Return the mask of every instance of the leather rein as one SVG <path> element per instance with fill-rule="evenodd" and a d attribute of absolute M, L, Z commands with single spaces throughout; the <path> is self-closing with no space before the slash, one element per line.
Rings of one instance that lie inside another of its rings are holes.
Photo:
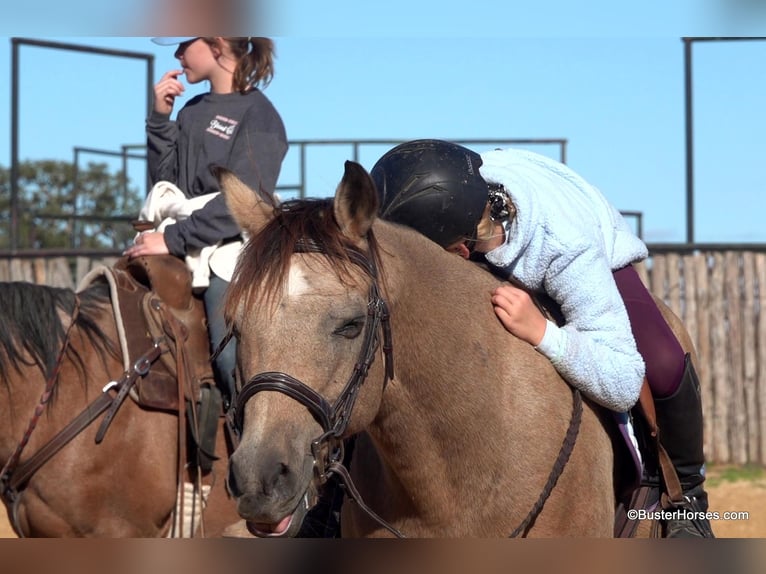
<path fill-rule="evenodd" d="M 342 392 L 332 404 L 305 383 L 283 372 L 263 372 L 252 377 L 237 393 L 230 414 L 232 425 L 237 435 L 241 435 L 244 422 L 244 411 L 247 401 L 259 392 L 272 391 L 282 393 L 306 407 L 322 427 L 323 433 L 311 442 L 315 473 L 321 485 L 333 474 L 337 475 L 349 498 L 353 501 L 371 518 L 398 538 L 405 538 L 404 534 L 382 518 L 365 504 L 343 463 L 344 451 L 343 436 L 347 428 L 358 393 L 367 376 L 380 342 L 378 330 L 382 329 L 385 364 L 385 374 L 384 385 L 393 378 L 393 348 L 388 305 L 381 296 L 377 283 L 378 277 L 375 261 L 358 250 L 349 248 L 347 253 L 351 261 L 365 270 L 372 280 L 368 296 L 368 318 L 366 322 L 362 347 L 353 371 Z M 526 536 L 556 484 L 572 452 L 580 427 L 582 412 L 582 399 L 579 391 L 573 388 L 573 407 L 569 426 L 556 460 L 541 494 L 525 518 L 509 537 Z M 301 240 L 296 245 L 295 253 L 324 253 L 322 247 L 313 241 Z"/>

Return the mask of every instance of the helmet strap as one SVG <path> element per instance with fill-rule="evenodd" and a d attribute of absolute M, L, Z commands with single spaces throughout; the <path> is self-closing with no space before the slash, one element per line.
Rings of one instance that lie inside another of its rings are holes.
<path fill-rule="evenodd" d="M 464 241 L 464 243 L 468 249 L 469 253 L 469 260 L 473 256 L 477 242 L 478 236 L 478 225 L 473 231 L 471 237 Z"/>

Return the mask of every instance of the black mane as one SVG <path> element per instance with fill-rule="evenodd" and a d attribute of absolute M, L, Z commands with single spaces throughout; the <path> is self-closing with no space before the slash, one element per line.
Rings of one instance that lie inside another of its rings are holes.
<path fill-rule="evenodd" d="M 12 369 L 19 373 L 26 367 L 36 366 L 47 379 L 52 375 L 66 332 L 61 320 L 61 314 L 71 316 L 74 311 L 76 296 L 74 290 L 33 284 L 26 282 L 0 282 L 0 377 L 7 385 Z M 94 318 L 95 311 L 110 298 L 106 284 L 95 284 L 79 295 L 80 309 L 76 323 L 97 350 L 116 354 L 114 343 L 108 340 Z M 81 375 L 85 374 L 82 358 L 70 347 L 66 350 L 81 370 Z"/>

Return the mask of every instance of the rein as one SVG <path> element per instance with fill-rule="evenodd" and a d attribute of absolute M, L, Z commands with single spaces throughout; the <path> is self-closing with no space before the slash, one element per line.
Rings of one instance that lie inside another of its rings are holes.
<path fill-rule="evenodd" d="M 526 535 L 536 519 L 555 486 L 569 459 L 579 433 L 583 409 L 580 390 L 573 388 L 573 405 L 570 423 L 564 438 L 561 448 L 544 487 L 536 502 L 521 524 L 510 534 L 509 538 L 514 538 Z"/>

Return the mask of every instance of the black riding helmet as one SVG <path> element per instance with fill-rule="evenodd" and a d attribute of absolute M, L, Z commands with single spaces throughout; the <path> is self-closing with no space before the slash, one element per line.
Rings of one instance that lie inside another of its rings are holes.
<path fill-rule="evenodd" d="M 390 150 L 377 161 L 371 172 L 378 194 L 380 206 L 379 214 L 384 219 L 408 226 L 418 231 L 443 247 L 447 247 L 463 239 L 473 237 L 488 201 L 488 186 L 478 172 L 482 162 L 480 155 L 462 146 L 442 140 L 424 139 L 403 143 Z"/>

